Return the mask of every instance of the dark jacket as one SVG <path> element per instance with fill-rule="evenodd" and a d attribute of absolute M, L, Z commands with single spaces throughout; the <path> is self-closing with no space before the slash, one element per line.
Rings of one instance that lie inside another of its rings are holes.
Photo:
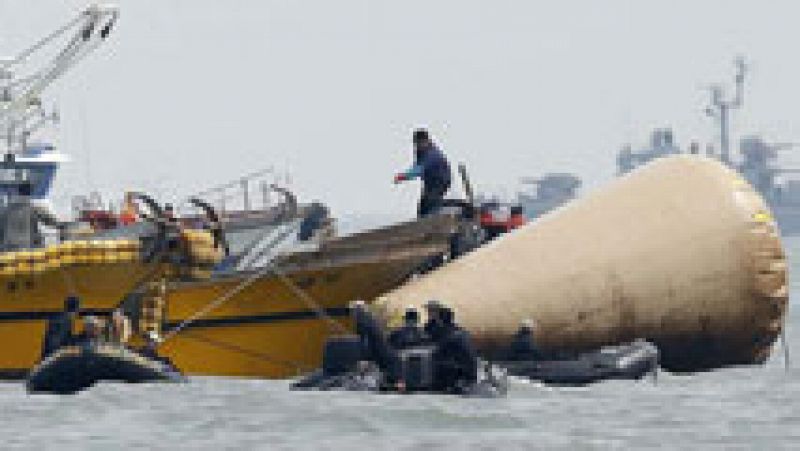
<path fill-rule="evenodd" d="M 439 341 L 434 356 L 436 364 L 436 388 L 443 391 L 457 391 L 461 388 L 473 384 L 477 381 L 478 364 L 479 362 L 477 354 L 472 344 L 470 334 L 456 325 L 446 325 Z"/>
<path fill-rule="evenodd" d="M 391 332 L 388 339 L 389 345 L 395 350 L 401 350 L 406 349 L 424 344 L 428 341 L 428 337 L 420 327 L 412 325 L 405 325 Z"/>
<path fill-rule="evenodd" d="M 65 312 L 62 312 L 55 317 L 48 320 L 46 326 L 42 350 L 42 358 L 46 357 L 61 347 L 67 345 L 72 344 L 75 338 L 72 333 L 73 319 L 74 314 Z"/>
<path fill-rule="evenodd" d="M 444 332 L 444 327 L 440 321 L 436 320 L 430 320 L 425 323 L 423 328 L 423 332 L 431 342 L 437 343 L 441 339 Z"/>
<path fill-rule="evenodd" d="M 542 353 L 535 344 L 533 335 L 530 330 L 522 329 L 515 334 L 509 347 L 506 359 L 510 361 L 534 361 L 542 359 Z"/>
<path fill-rule="evenodd" d="M 361 309 L 357 309 L 354 314 L 356 334 L 360 337 L 366 359 L 375 362 L 378 366 L 386 375 L 389 382 L 396 382 L 399 369 L 399 365 L 397 356 L 387 343 L 382 328 L 375 318 L 368 311 Z"/>
<path fill-rule="evenodd" d="M 422 173 L 421 177 L 423 181 L 423 190 L 426 192 L 432 192 L 444 194 L 450 187 L 451 183 L 451 168 L 445 156 L 437 146 L 431 144 L 421 152 L 417 151 L 417 164 L 420 165 Z"/>

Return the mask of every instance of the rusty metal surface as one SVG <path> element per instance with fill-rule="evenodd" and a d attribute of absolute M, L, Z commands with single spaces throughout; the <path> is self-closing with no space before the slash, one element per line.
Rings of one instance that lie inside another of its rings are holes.
<path fill-rule="evenodd" d="M 659 160 L 549 214 L 536 221 L 424 277 L 409 282 L 376 301 L 376 309 L 388 322 L 397 317 L 407 304 L 419 304 L 434 297 L 452 306 L 460 323 L 472 333 L 480 349 L 490 355 L 503 349 L 523 318 L 533 318 L 537 321 L 536 339 L 549 351 L 582 350 L 641 337 L 651 339 L 661 348 L 663 366 L 679 372 L 764 361 L 781 329 L 788 299 L 786 259 L 775 224 L 765 202 L 742 178 L 716 161 L 697 156 L 677 156 Z"/>

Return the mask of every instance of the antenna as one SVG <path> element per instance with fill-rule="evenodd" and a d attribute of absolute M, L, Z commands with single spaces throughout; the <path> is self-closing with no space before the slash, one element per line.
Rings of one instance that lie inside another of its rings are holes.
<path fill-rule="evenodd" d="M 718 121 L 719 129 L 720 158 L 725 164 L 730 165 L 732 164 L 730 152 L 730 111 L 741 107 L 743 102 L 744 80 L 747 69 L 747 65 L 743 57 L 739 56 L 734 61 L 736 72 L 734 80 L 735 82 L 735 91 L 733 99 L 726 99 L 724 88 L 720 85 L 713 85 L 708 88 L 711 96 L 711 104 L 705 109 L 705 113 Z"/>

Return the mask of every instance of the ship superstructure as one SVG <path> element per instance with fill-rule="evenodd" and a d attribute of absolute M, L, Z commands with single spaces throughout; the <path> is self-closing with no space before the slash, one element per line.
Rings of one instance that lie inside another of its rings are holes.
<path fill-rule="evenodd" d="M 626 174 L 635 168 L 658 158 L 681 153 L 699 154 L 703 153 L 709 157 L 718 159 L 728 166 L 737 170 L 765 198 L 775 215 L 781 231 L 785 236 L 800 233 L 800 180 L 792 179 L 792 174 L 800 172 L 800 170 L 782 167 L 778 162 L 779 152 L 793 147 L 793 143 L 772 143 L 757 135 L 744 136 L 739 140 L 738 154 L 731 150 L 731 113 L 743 105 L 746 65 L 740 57 L 735 62 L 736 72 L 734 80 L 734 94 L 728 97 L 722 85 L 714 85 L 710 87 L 710 102 L 704 113 L 716 121 L 718 132 L 717 146 L 709 144 L 702 152 L 698 143 L 692 143 L 686 148 L 682 148 L 676 141 L 672 130 L 668 128 L 657 129 L 652 132 L 649 144 L 639 149 L 633 150 L 630 145 L 626 145 L 617 153 L 617 163 L 618 175 Z"/>
<path fill-rule="evenodd" d="M 41 226 L 58 227 L 58 221 L 49 205 L 48 196 L 60 164 L 67 160 L 66 156 L 58 152 L 52 143 L 37 140 L 36 135 L 43 127 L 58 120 L 58 114 L 45 108 L 41 95 L 45 89 L 62 76 L 102 43 L 109 36 L 119 14 L 115 7 L 95 5 L 88 8 L 72 20 L 12 57 L 0 58 L 0 150 L 2 157 L 0 167 L 0 250 L 10 250 L 44 245 Z M 55 54 L 37 68 L 31 68 L 37 55 L 49 52 Z"/>
<path fill-rule="evenodd" d="M 548 173 L 536 178 L 528 177 L 521 179 L 521 183 L 528 188 L 517 193 L 515 203 L 521 206 L 526 219 L 533 220 L 540 217 L 546 213 L 575 198 L 582 184 L 581 178 L 572 173 Z"/>

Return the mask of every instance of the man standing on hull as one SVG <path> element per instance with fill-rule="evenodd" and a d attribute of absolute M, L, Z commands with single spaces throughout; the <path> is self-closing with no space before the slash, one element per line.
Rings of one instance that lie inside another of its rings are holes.
<path fill-rule="evenodd" d="M 418 216 L 423 217 L 436 212 L 442 207 L 443 199 L 451 184 L 451 169 L 446 157 L 442 152 L 433 142 L 426 129 L 416 129 L 413 135 L 413 140 L 415 155 L 414 165 L 408 170 L 397 174 L 394 179 L 395 183 L 421 178 L 423 183 L 421 196 L 418 208 Z"/>

